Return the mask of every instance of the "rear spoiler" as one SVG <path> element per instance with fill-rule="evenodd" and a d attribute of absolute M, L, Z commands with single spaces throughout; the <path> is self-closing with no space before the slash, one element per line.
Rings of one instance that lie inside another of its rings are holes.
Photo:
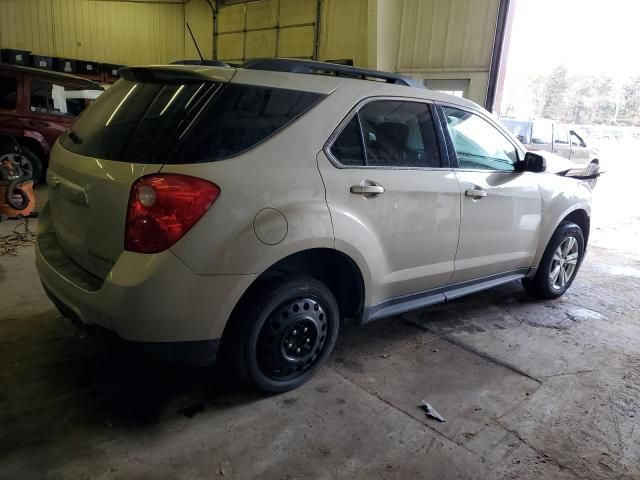
<path fill-rule="evenodd" d="M 147 83 L 165 83 L 174 84 L 200 82 L 206 81 L 215 82 L 229 82 L 235 73 L 235 69 L 227 67 L 196 66 L 174 65 L 164 65 L 162 66 L 148 66 L 126 67 L 119 70 L 120 76 L 126 80 Z"/>

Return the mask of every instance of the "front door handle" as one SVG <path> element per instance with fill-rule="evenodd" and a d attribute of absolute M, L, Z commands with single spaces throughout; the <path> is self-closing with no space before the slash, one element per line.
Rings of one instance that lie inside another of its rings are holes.
<path fill-rule="evenodd" d="M 486 191 L 482 189 L 469 189 L 465 191 L 465 195 L 469 197 L 476 198 L 482 198 L 487 196 L 487 191 Z"/>
<path fill-rule="evenodd" d="M 352 185 L 350 188 L 350 192 L 354 194 L 369 195 L 377 195 L 382 194 L 386 191 L 383 186 L 376 184 L 368 185 Z"/>

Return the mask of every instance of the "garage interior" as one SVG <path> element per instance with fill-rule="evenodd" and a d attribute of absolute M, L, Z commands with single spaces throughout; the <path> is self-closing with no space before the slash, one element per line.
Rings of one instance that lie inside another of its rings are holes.
<path fill-rule="evenodd" d="M 530 299 L 517 281 L 454 301 L 359 326 L 343 325 L 334 352 L 315 377 L 298 389 L 270 397 L 249 391 L 222 365 L 201 369 L 148 365 L 113 356 L 60 315 L 42 288 L 35 266 L 33 238 L 28 235 L 17 249 L 0 243 L 0 479 L 198 479 L 202 478 L 323 479 L 497 478 L 520 479 L 640 479 L 640 302 L 640 250 L 637 242 L 640 232 L 637 208 L 628 205 L 634 179 L 613 160 L 595 189 L 588 254 L 573 287 L 560 299 L 545 301 Z M 253 58 L 282 57 L 328 61 L 410 75 L 434 90 L 461 95 L 493 111 L 499 102 L 505 65 L 503 53 L 515 0 L 132 0 L 0 0 L 0 49 L 115 66 L 161 64 L 200 57 L 239 65 Z M 5 242 L 23 229 L 24 219 L 0 221 L 0 236 Z M 425 398 L 447 421 L 438 423 L 419 407 Z M 49 196 L 45 185 L 35 189 L 37 211 L 41 211 Z M 108 84 L 107 77 L 88 74 L 87 78 Z M 35 233 L 38 219 L 27 219 L 29 229 Z"/>

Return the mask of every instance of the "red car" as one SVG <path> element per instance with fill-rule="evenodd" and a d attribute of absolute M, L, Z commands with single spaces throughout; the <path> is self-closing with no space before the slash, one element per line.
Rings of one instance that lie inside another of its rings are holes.
<path fill-rule="evenodd" d="M 32 175 L 36 182 L 44 180 L 50 149 L 60 135 L 86 107 L 95 98 L 104 90 L 99 84 L 83 78 L 57 72 L 4 64 L 0 64 L 0 162 L 5 155 L 16 155 L 16 141 L 22 152 L 20 163 L 24 170 Z"/>

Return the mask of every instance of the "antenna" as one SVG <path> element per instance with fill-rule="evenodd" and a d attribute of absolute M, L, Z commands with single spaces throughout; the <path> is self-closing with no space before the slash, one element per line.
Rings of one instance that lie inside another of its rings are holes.
<path fill-rule="evenodd" d="M 194 35 L 192 31 L 188 22 L 186 22 L 186 25 L 188 30 L 190 34 L 198 54 L 202 62 L 204 62 L 204 59 L 202 55 Z"/>

